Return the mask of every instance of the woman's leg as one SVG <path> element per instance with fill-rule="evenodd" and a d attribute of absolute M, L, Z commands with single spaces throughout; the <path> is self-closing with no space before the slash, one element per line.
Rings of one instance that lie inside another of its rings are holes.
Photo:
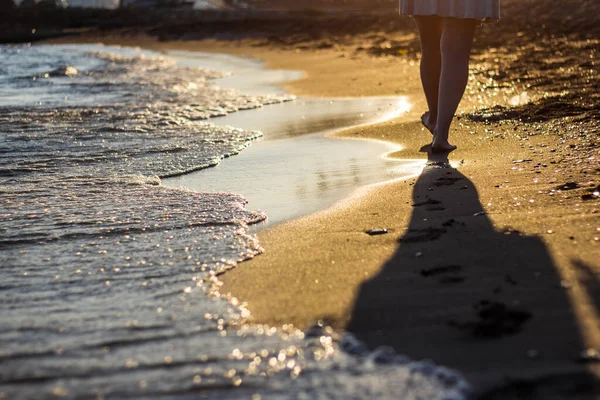
<path fill-rule="evenodd" d="M 448 142 L 449 129 L 468 82 L 469 66 L 469 61 L 475 29 L 477 24 L 477 20 L 465 19 L 445 18 L 443 24 L 443 32 L 441 40 L 441 51 L 442 63 L 439 89 L 437 123 L 434 133 L 434 138 L 431 149 L 438 152 L 451 151 L 457 148 Z"/>
<path fill-rule="evenodd" d="M 436 16 L 414 16 L 420 35 L 422 54 L 420 67 L 422 84 L 430 112 L 424 114 L 422 118 L 423 124 L 433 133 L 437 123 L 438 105 L 438 93 L 442 64 L 442 60 L 440 47 L 442 35 L 443 19 Z"/>

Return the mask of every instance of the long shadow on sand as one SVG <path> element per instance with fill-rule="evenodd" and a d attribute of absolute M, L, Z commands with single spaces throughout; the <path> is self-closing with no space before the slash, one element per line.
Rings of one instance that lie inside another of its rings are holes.
<path fill-rule="evenodd" d="M 598 393 L 598 382 L 587 371 L 587 366 L 576 361 L 584 347 L 572 308 L 552 260 L 542 240 L 512 230 L 498 231 L 483 210 L 476 188 L 470 180 L 447 163 L 447 157 L 436 160 L 431 160 L 414 185 L 412 217 L 407 231 L 400 239 L 397 251 L 376 276 L 362 285 L 358 293 L 348 330 L 372 347 L 386 345 L 415 359 L 431 359 L 438 363 L 460 370 L 474 385 L 482 399 L 593 399 Z"/>

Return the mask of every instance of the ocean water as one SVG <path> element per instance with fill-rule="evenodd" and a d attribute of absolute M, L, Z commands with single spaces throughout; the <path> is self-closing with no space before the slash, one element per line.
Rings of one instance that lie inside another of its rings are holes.
<path fill-rule="evenodd" d="M 291 100 L 287 95 L 242 95 L 230 89 L 219 89 L 213 82 L 227 73 L 177 65 L 173 59 L 137 49 L 84 45 L 61 46 L 0 46 L 0 396 L 12 399 L 79 398 L 282 398 L 336 398 L 467 399 L 470 386 L 455 372 L 428 362 L 416 362 L 385 348 L 370 350 L 350 335 L 317 323 L 306 331 L 245 325 L 248 311 L 234 299 L 222 299 L 218 292 L 219 274 L 260 253 L 260 245 L 247 229 L 265 218 L 264 214 L 246 209 L 246 200 L 236 193 L 201 193 L 161 186 L 161 179 L 215 166 L 225 157 L 235 156 L 262 134 L 209 123 L 210 118 Z"/>
<path fill-rule="evenodd" d="M 70 7 L 104 8 L 111 9 L 117 9 L 119 5 L 119 0 L 69 0 L 68 3 Z M 222 0 L 195 0 L 194 3 L 193 8 L 202 10 L 209 9 L 220 9 L 224 7 Z M 131 0 L 124 2 L 124 5 L 137 4 L 138 6 L 142 5 L 147 7 L 156 2 L 152 1 L 137 1 Z M 21 0 L 16 2 L 20 4 Z"/>

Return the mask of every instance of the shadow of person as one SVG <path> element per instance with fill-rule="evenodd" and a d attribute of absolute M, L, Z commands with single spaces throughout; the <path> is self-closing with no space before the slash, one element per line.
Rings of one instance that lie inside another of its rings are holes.
<path fill-rule="evenodd" d="M 374 278 L 364 283 L 358 291 L 348 329 L 371 347 L 386 345 L 415 359 L 429 359 L 461 371 L 484 398 L 496 399 L 525 398 L 529 399 L 576 398 L 588 399 L 597 389 L 597 382 L 576 359 L 584 348 L 573 311 L 553 262 L 543 242 L 537 237 L 526 236 L 515 230 L 497 231 L 483 209 L 476 189 L 472 182 L 458 170 L 450 166 L 446 155 L 430 155 L 429 162 L 415 183 L 413 193 L 413 211 L 408 228 L 400 239 L 397 250 Z"/>

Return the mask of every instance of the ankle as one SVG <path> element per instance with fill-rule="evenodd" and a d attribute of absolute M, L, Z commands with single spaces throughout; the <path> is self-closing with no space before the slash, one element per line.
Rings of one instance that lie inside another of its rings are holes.
<path fill-rule="evenodd" d="M 441 139 L 445 140 L 447 141 L 449 137 L 449 130 L 447 130 L 439 128 L 437 125 L 433 131 L 435 137 Z"/>
<path fill-rule="evenodd" d="M 431 111 L 429 111 L 427 117 L 427 123 L 434 126 L 434 128 L 437 123 L 437 116 L 436 114 L 432 114 Z"/>

